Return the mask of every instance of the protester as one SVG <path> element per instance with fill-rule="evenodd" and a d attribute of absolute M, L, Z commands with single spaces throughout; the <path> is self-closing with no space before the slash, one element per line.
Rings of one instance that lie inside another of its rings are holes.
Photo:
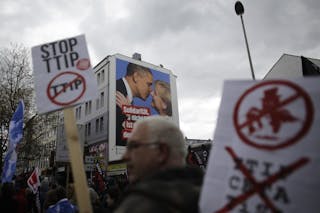
<path fill-rule="evenodd" d="M 37 212 L 41 213 L 38 210 L 38 209 L 36 201 L 36 197 L 37 195 L 33 193 L 33 191 L 28 187 L 25 192 L 26 193 L 27 205 L 27 213 L 39 213 Z"/>
<path fill-rule="evenodd" d="M 107 212 L 113 212 L 115 208 L 116 208 L 119 201 L 119 199 L 121 192 L 118 186 L 113 186 L 109 188 L 106 193 L 105 199 Z"/>
<path fill-rule="evenodd" d="M 184 136 L 178 127 L 166 117 L 162 116 L 152 116 L 136 122 L 131 135 L 128 139 L 127 149 L 123 157 L 127 164 L 128 174 L 129 180 L 131 184 L 120 204 L 115 212 L 181 212 L 185 213 L 190 212 L 198 212 L 198 203 L 200 188 L 202 183 L 203 173 L 200 168 L 196 168 L 186 167 L 185 161 L 186 151 Z"/>
<path fill-rule="evenodd" d="M 49 213 L 56 213 L 60 212 L 67 213 L 75 213 L 77 210 L 76 206 L 72 205 L 67 198 L 66 194 L 66 190 L 61 186 L 58 186 L 55 190 L 57 200 L 56 204 L 49 206 L 49 207 L 46 212 Z"/>
<path fill-rule="evenodd" d="M 90 200 L 91 202 L 92 208 L 94 213 L 100 213 L 105 212 L 105 211 L 102 206 L 100 202 L 99 196 L 97 192 L 91 187 L 89 187 Z"/>
<path fill-rule="evenodd" d="M 50 189 L 47 193 L 46 198 L 44 202 L 43 209 L 45 213 L 49 207 L 53 205 L 57 202 L 57 197 L 56 190 L 54 189 Z"/>
<path fill-rule="evenodd" d="M 1 212 L 6 212 L 10 213 L 17 212 L 18 210 L 18 201 L 15 199 L 14 194 L 15 196 L 14 184 L 10 182 L 6 182 L 2 184 L 0 196 L 0 206 Z"/>
<path fill-rule="evenodd" d="M 18 206 L 17 213 L 26 213 L 27 211 L 27 204 L 28 206 L 26 195 L 26 186 L 25 182 L 27 182 L 22 177 L 18 177 L 16 180 L 15 185 L 15 194 L 14 196 L 15 200 L 19 203 L 17 204 Z"/>
<path fill-rule="evenodd" d="M 50 206 L 55 204 L 58 200 L 56 190 L 57 186 L 56 183 L 54 183 L 50 182 L 49 185 L 49 189 L 47 193 L 46 192 L 46 196 L 43 206 L 43 210 L 46 211 L 49 207 Z"/>
<path fill-rule="evenodd" d="M 49 189 L 49 182 L 47 177 L 45 177 L 41 182 L 39 190 L 39 194 L 40 204 L 41 212 L 43 212 L 43 207 L 45 199 L 46 201 L 46 196 Z"/>
<path fill-rule="evenodd" d="M 77 205 L 76 195 L 75 192 L 74 183 L 70 183 L 68 184 L 67 197 L 71 204 L 76 205 Z"/>

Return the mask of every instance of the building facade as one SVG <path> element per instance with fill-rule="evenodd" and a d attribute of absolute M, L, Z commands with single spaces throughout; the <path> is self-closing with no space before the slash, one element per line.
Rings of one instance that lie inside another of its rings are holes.
<path fill-rule="evenodd" d="M 171 117 L 177 124 L 179 123 L 175 81 L 176 77 L 168 70 L 161 66 L 157 66 L 141 61 L 141 55 L 135 53 L 132 58 L 118 54 L 108 56 L 98 63 L 94 68 L 94 72 L 97 80 L 98 88 L 98 97 L 82 104 L 74 107 L 76 121 L 78 125 L 83 126 L 84 144 L 84 159 L 91 159 L 90 162 L 84 162 L 88 165 L 85 166 L 87 172 L 92 171 L 97 163 L 102 171 L 106 171 L 108 175 L 118 175 L 126 172 L 126 165 L 120 160 L 125 147 L 116 146 L 115 137 L 115 121 L 116 117 L 115 113 L 116 100 L 115 102 L 116 74 L 119 70 L 123 71 L 127 68 L 123 66 L 126 63 L 132 63 L 147 67 L 152 71 L 155 80 L 158 78 L 165 76 L 170 84 L 171 88 L 172 115 Z M 92 164 L 92 160 L 93 158 L 94 166 Z"/>
<path fill-rule="evenodd" d="M 269 79 L 282 78 L 286 79 L 291 78 L 297 78 L 302 77 L 308 75 L 305 73 L 308 73 L 306 69 L 304 72 L 305 65 L 304 67 L 303 61 L 301 56 L 292 55 L 288 54 L 283 54 L 279 59 L 272 67 L 269 72 L 265 75 L 264 79 Z M 306 58 L 308 63 L 309 62 L 315 65 L 315 66 L 320 67 L 320 60 L 318 59 L 310 58 Z"/>

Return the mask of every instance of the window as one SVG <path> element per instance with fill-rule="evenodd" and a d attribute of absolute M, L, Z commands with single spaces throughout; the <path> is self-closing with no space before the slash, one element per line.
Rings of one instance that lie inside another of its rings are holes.
<path fill-rule="evenodd" d="M 89 114 L 88 113 L 88 102 L 86 102 L 85 105 L 85 115 Z"/>
<path fill-rule="evenodd" d="M 100 131 L 101 133 L 104 129 L 104 121 L 103 117 L 100 117 Z"/>
<path fill-rule="evenodd" d="M 83 107 L 79 106 L 79 110 L 78 115 L 79 119 L 81 119 L 81 108 Z"/>
<path fill-rule="evenodd" d="M 98 99 L 100 98 L 96 99 L 96 110 L 98 110 L 100 106 L 100 99 Z"/>
<path fill-rule="evenodd" d="M 97 76 L 97 84 L 100 85 L 100 84 L 101 78 L 100 80 L 101 76 L 100 78 L 100 73 L 98 73 Z"/>
<path fill-rule="evenodd" d="M 76 108 L 76 119 L 78 119 L 78 108 Z"/>
<path fill-rule="evenodd" d="M 92 101 L 89 101 L 85 103 L 85 115 L 87 115 L 91 113 L 92 109 Z"/>
<path fill-rule="evenodd" d="M 102 108 L 104 105 L 104 92 L 101 92 L 100 95 L 100 102 Z"/>
<path fill-rule="evenodd" d="M 80 106 L 76 108 L 76 118 L 77 120 L 81 119 L 81 106 Z"/>
<path fill-rule="evenodd" d="M 85 136 L 90 136 L 91 134 L 91 123 L 90 122 L 86 124 L 85 125 Z"/>
<path fill-rule="evenodd" d="M 88 114 L 91 114 L 92 108 L 92 101 L 89 101 L 88 104 Z"/>
<path fill-rule="evenodd" d="M 95 132 L 98 133 L 99 132 L 99 128 L 100 124 L 99 126 L 100 120 L 98 119 L 96 119 Z"/>
<path fill-rule="evenodd" d="M 103 83 L 105 79 L 105 74 L 104 70 L 102 70 L 101 75 L 101 83 Z"/>
<path fill-rule="evenodd" d="M 89 121 L 88 126 L 88 134 L 86 135 L 90 136 L 91 134 L 91 123 Z"/>

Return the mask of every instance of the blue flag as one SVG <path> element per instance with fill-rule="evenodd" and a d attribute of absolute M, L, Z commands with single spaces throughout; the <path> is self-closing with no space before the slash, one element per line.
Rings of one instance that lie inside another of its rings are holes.
<path fill-rule="evenodd" d="M 24 104 L 22 100 L 20 100 L 17 108 L 10 122 L 9 127 L 9 142 L 7 152 L 4 161 L 4 163 L 2 175 L 2 183 L 9 182 L 11 182 L 16 169 L 17 154 L 15 149 L 17 145 L 21 140 L 23 136 L 23 122 L 24 108 Z"/>

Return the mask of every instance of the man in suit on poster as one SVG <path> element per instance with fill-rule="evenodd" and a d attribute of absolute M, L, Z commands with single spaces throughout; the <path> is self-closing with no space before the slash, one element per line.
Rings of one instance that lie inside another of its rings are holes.
<path fill-rule="evenodd" d="M 146 100 L 150 94 L 152 90 L 153 77 L 152 73 L 150 69 L 133 63 L 128 63 L 126 75 L 122 78 L 116 81 L 116 122 L 116 146 L 126 146 L 126 140 L 127 139 L 123 138 L 122 132 L 124 128 L 123 123 L 127 116 L 122 112 L 122 105 L 132 105 L 133 97 L 139 98 L 143 100 Z"/>

